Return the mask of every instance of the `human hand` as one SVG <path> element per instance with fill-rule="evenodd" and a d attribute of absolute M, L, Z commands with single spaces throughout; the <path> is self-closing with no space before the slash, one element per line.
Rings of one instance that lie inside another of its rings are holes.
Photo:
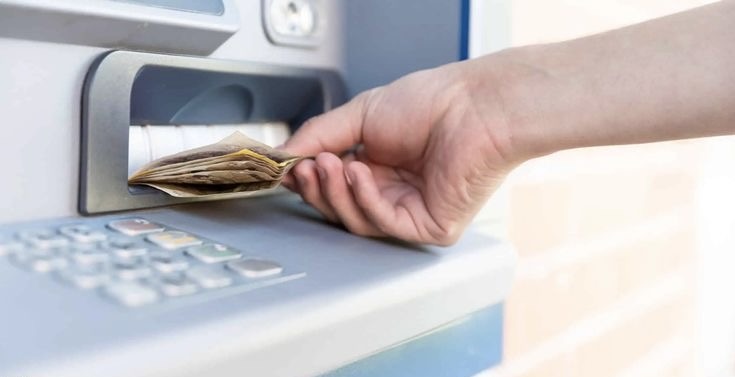
<path fill-rule="evenodd" d="M 509 170 L 525 160 L 565 149 L 605 145 L 638 143 L 735 133 L 735 87 L 732 83 L 735 52 L 731 47 L 735 30 L 731 26 L 735 11 L 735 2 L 720 2 L 641 24 L 565 42 L 508 49 L 479 58 L 411 74 L 388 85 L 362 94 L 343 106 L 310 120 L 284 145 L 287 152 L 317 158 L 300 162 L 283 183 L 298 193 L 331 221 L 342 223 L 352 232 L 369 236 L 390 236 L 413 242 L 447 245 L 453 243 Z M 356 153 L 342 154 L 357 145 Z"/>
<path fill-rule="evenodd" d="M 363 93 L 344 105 L 310 120 L 303 125 L 284 146 L 284 150 L 297 155 L 317 157 L 301 161 L 284 181 L 285 186 L 301 194 L 304 200 L 333 222 L 342 223 L 348 230 L 359 235 L 380 237 L 389 236 L 411 242 L 445 245 L 453 244 L 514 163 L 503 151 L 510 140 L 499 102 L 483 93 L 482 101 L 473 97 L 472 84 L 466 76 L 461 62 L 408 75 L 388 85 Z"/>

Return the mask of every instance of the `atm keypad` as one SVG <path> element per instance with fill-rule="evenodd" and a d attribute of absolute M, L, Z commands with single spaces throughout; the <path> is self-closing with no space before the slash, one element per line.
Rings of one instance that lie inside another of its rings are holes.
<path fill-rule="evenodd" d="M 276 262 L 180 230 L 174 229 L 140 218 L 112 220 L 104 225 L 92 225 L 73 223 L 42 229 L 25 230 L 0 239 L 0 257 L 6 257 L 12 264 L 29 271 L 49 275 L 71 287 L 86 291 L 99 291 L 102 295 L 127 307 L 137 307 L 169 300 L 180 300 L 188 296 L 205 294 L 214 290 L 231 289 L 239 291 L 239 286 L 261 287 L 304 276 L 304 273 L 287 272 Z"/>

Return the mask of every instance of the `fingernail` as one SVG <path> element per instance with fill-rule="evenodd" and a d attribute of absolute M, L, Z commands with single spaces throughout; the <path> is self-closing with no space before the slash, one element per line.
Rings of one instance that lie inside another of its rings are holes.
<path fill-rule="evenodd" d="M 317 166 L 317 171 L 320 179 L 322 180 L 326 179 L 326 171 L 321 167 Z"/>
<path fill-rule="evenodd" d="M 347 169 L 346 169 L 344 173 L 347 184 L 351 186 L 352 184 L 352 175 L 353 173 Z"/>

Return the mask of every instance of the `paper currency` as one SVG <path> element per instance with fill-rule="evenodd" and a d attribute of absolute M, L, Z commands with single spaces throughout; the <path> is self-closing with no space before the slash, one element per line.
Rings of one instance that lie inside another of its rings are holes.
<path fill-rule="evenodd" d="M 176 197 L 195 197 L 243 192 L 253 192 L 276 187 L 291 167 L 301 158 L 273 148 L 250 138 L 239 132 L 235 133 L 217 143 L 167 156 L 148 163 L 130 177 L 128 183 L 132 185 L 145 185 L 153 187 Z"/>

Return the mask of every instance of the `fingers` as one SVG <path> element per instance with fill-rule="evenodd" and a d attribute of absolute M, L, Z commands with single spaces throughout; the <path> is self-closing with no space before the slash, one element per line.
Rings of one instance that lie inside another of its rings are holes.
<path fill-rule="evenodd" d="M 331 153 L 320 153 L 316 158 L 316 163 L 320 178 L 321 190 L 323 196 L 339 219 L 347 229 L 356 234 L 366 236 L 381 236 L 386 234 L 382 232 L 370 222 L 355 201 L 345 174 L 343 162 L 340 158 Z"/>
<path fill-rule="evenodd" d="M 405 239 L 407 233 L 398 229 L 396 211 L 395 207 L 386 199 L 382 196 L 369 167 L 363 163 L 358 161 L 353 161 L 348 164 L 345 171 L 351 182 L 352 192 L 356 203 L 361 209 L 363 213 L 371 224 L 385 234 Z"/>
<path fill-rule="evenodd" d="M 362 129 L 365 111 L 370 98 L 378 89 L 374 89 L 359 95 L 347 103 L 328 112 L 310 119 L 300 127 L 297 131 L 285 144 L 283 150 L 293 154 L 303 156 L 314 156 L 321 152 L 330 152 L 338 154 L 361 142 Z"/>
<path fill-rule="evenodd" d="M 321 193 L 320 185 L 315 161 L 311 160 L 303 160 L 291 170 L 295 179 L 295 188 L 292 182 L 292 187 L 298 191 L 306 203 L 311 205 L 329 220 L 333 222 L 339 222 L 339 219 L 330 205 Z"/>

